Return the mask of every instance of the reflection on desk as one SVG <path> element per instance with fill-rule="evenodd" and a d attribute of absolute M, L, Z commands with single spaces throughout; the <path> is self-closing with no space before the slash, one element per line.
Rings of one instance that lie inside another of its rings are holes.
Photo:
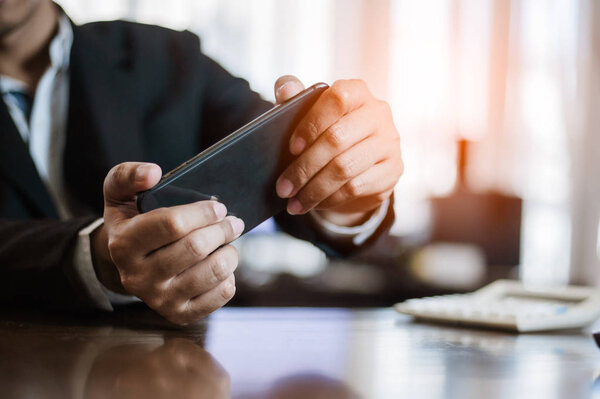
<path fill-rule="evenodd" d="M 3 398 L 229 398 L 436 398 L 578 398 L 600 393 L 593 391 L 594 380 L 600 373 L 600 353 L 587 333 L 524 335 L 417 324 L 388 310 L 228 308 L 220 310 L 207 320 L 185 329 L 177 329 L 142 311 L 128 311 L 97 319 L 85 318 L 59 319 L 24 314 L 4 316 L 0 324 L 0 383 Z"/>

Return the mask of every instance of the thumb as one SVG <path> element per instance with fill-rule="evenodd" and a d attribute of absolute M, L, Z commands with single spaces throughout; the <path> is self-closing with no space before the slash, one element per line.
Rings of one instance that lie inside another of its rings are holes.
<path fill-rule="evenodd" d="M 285 101 L 294 96 L 300 92 L 304 90 L 304 86 L 299 79 L 292 75 L 284 75 L 277 79 L 275 83 L 274 88 L 275 93 L 276 103 L 281 103 Z"/>
<path fill-rule="evenodd" d="M 149 163 L 129 162 L 125 162 L 117 165 L 110 170 L 105 179 L 103 188 L 105 208 L 105 219 L 111 211 L 111 208 L 118 208 L 125 213 L 125 217 L 130 217 L 138 213 L 134 203 L 138 192 L 149 189 L 158 183 L 162 175 L 162 171 L 158 165 Z"/>

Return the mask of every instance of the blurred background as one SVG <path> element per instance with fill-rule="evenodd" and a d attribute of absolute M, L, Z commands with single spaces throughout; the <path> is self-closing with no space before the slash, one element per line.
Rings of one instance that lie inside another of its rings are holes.
<path fill-rule="evenodd" d="M 270 221 L 238 241 L 243 267 L 239 268 L 237 305 L 306 305 L 383 306 L 409 297 L 472 290 L 499 277 L 522 278 L 527 284 L 597 284 L 599 279 L 598 238 L 600 211 L 600 90 L 600 2 L 587 0 L 174 0 L 56 0 L 76 23 L 112 19 L 125 19 L 191 31 L 201 36 L 202 50 L 234 74 L 246 78 L 254 90 L 273 101 L 273 83 L 280 74 L 295 74 L 308 85 L 320 81 L 330 82 L 345 78 L 363 78 L 376 96 L 390 102 L 401 138 L 406 169 L 394 194 L 397 219 L 390 234 L 365 253 L 350 260 L 330 261 L 317 249 L 275 231 Z"/>

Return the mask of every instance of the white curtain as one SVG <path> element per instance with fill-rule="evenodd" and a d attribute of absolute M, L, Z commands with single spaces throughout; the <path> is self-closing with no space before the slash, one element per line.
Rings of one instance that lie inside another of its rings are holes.
<path fill-rule="evenodd" d="M 600 233 L 599 229 L 600 213 L 600 2 L 593 0 L 580 0 L 579 5 L 579 19 L 577 65 L 577 74 L 575 96 L 568 98 L 567 111 L 569 118 L 568 131 L 570 136 L 571 176 L 572 183 L 570 208 L 572 225 L 571 254 L 571 279 L 579 283 L 599 285 L 600 281 Z"/>
<path fill-rule="evenodd" d="M 517 193 L 524 198 L 522 237 L 522 262 L 521 275 L 525 282 L 555 284 L 568 283 L 569 277 L 572 226 L 570 210 L 572 182 L 570 175 L 572 159 L 569 143 L 574 133 L 569 125 L 572 119 L 572 106 L 576 93 L 577 75 L 578 27 L 581 16 L 578 2 L 558 1 L 512 1 L 510 45 L 507 81 L 507 98 L 504 137 L 512 143 L 513 153 L 507 155 L 501 166 L 508 171 L 505 177 L 512 181 Z"/>

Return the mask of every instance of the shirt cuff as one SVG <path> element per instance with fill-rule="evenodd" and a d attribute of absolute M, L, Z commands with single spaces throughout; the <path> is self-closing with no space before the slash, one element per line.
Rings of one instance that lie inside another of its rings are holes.
<path fill-rule="evenodd" d="M 329 221 L 324 218 L 316 211 L 310 211 L 309 213 L 314 222 L 321 228 L 331 234 L 334 234 L 343 237 L 351 238 L 354 245 L 358 246 L 362 245 L 365 241 L 373 235 L 385 218 L 389 205 L 389 197 L 380 206 L 367 221 L 360 225 L 350 227 L 344 226 L 340 226 Z"/>
<path fill-rule="evenodd" d="M 113 310 L 113 304 L 121 304 L 139 301 L 139 299 L 133 296 L 119 294 L 109 290 L 99 281 L 94 270 L 90 244 L 91 244 L 90 236 L 99 226 L 103 224 L 103 218 L 99 218 L 81 230 L 79 231 L 74 256 L 74 265 L 76 273 L 80 276 L 85 289 L 88 296 L 96 307 L 102 310 L 109 311 Z"/>

